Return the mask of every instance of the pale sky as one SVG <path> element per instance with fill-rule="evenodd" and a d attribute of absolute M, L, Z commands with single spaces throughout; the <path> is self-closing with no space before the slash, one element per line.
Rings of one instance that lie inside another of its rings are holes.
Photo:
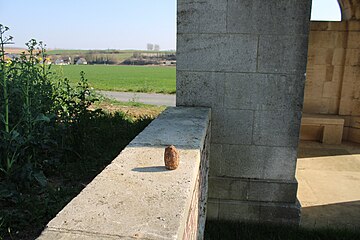
<path fill-rule="evenodd" d="M 48 48 L 75 49 L 146 49 L 146 43 L 159 44 L 162 50 L 176 49 L 176 0 L 0 0 L 0 23 L 11 28 L 10 34 L 14 37 L 15 47 L 24 47 L 24 43 L 33 38 L 46 43 Z M 313 0 L 312 20 L 340 20 L 341 16 L 337 0 Z"/>

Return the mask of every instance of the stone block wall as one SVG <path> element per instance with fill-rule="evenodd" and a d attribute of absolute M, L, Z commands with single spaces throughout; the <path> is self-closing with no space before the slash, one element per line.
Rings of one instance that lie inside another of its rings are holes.
<path fill-rule="evenodd" d="M 177 71 L 177 106 L 203 106 L 212 108 L 212 135 L 211 142 L 208 217 L 215 219 L 248 220 L 259 220 L 285 222 L 297 222 L 299 218 L 299 210 L 296 201 L 297 184 L 295 177 L 296 158 L 302 107 L 307 54 L 308 30 L 311 1 L 297 0 L 272 0 L 268 1 L 256 0 L 178 0 Z"/>
<path fill-rule="evenodd" d="M 327 114 L 340 115 L 345 119 L 345 123 L 343 140 L 348 140 L 356 142 L 360 142 L 360 130 L 358 122 L 360 114 L 360 21 L 344 21 L 342 22 L 311 22 L 311 28 L 309 36 L 309 44 L 307 70 L 305 89 L 304 108 L 305 113 Z M 310 130 L 315 133 L 319 129 Z"/>

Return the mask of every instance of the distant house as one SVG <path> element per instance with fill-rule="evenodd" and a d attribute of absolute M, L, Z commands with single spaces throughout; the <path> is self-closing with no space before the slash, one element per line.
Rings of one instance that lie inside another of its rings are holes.
<path fill-rule="evenodd" d="M 59 57 L 61 58 L 57 58 L 54 63 L 56 65 L 67 65 L 71 64 L 71 58 L 69 57 Z"/>
<path fill-rule="evenodd" d="M 63 59 L 60 58 L 58 59 L 55 60 L 55 65 L 66 65 Z"/>
<path fill-rule="evenodd" d="M 86 59 L 84 58 L 80 58 L 76 61 L 76 65 L 86 65 L 87 63 Z"/>
<path fill-rule="evenodd" d="M 176 65 L 176 60 L 174 61 L 164 60 L 166 61 L 162 61 L 161 64 L 164 65 L 168 66 L 175 65 Z"/>

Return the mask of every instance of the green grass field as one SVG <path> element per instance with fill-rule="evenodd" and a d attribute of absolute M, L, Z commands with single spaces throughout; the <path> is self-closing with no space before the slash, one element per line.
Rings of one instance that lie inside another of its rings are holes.
<path fill-rule="evenodd" d="M 80 77 L 80 71 L 84 71 L 90 85 L 94 88 L 99 90 L 118 91 L 145 92 L 168 93 L 175 93 L 176 89 L 176 67 L 152 66 L 127 66 L 105 65 L 69 65 L 67 66 L 53 66 L 53 71 L 61 72 L 63 76 L 69 79 L 71 83 L 76 83 Z"/>

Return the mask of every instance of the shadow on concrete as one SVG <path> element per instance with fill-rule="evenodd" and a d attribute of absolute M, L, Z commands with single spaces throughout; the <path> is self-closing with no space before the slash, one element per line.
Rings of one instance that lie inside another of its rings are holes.
<path fill-rule="evenodd" d="M 299 146 L 296 176 L 299 184 L 297 196 L 302 206 L 301 222 L 301 226 L 315 228 L 321 227 L 338 228 L 349 227 L 353 228 L 355 227 L 360 229 L 360 144 L 345 142 L 339 145 L 327 145 L 315 142 L 301 142 Z"/>
<path fill-rule="evenodd" d="M 335 228 L 339 228 L 360 229 L 360 198 L 358 201 L 344 202 L 332 204 L 315 206 L 301 208 L 301 226 L 308 228 L 319 228 L 326 227 Z"/>
<path fill-rule="evenodd" d="M 168 170 L 163 166 L 153 166 L 151 167 L 141 167 L 133 168 L 132 171 L 139 172 L 161 172 L 170 171 Z"/>
<path fill-rule="evenodd" d="M 347 142 L 344 142 L 340 145 L 333 145 L 323 144 L 319 142 L 311 141 L 301 141 L 298 150 L 298 157 L 299 159 L 304 158 L 323 157 L 328 156 L 332 156 L 349 155 L 360 154 L 360 144 Z"/>

